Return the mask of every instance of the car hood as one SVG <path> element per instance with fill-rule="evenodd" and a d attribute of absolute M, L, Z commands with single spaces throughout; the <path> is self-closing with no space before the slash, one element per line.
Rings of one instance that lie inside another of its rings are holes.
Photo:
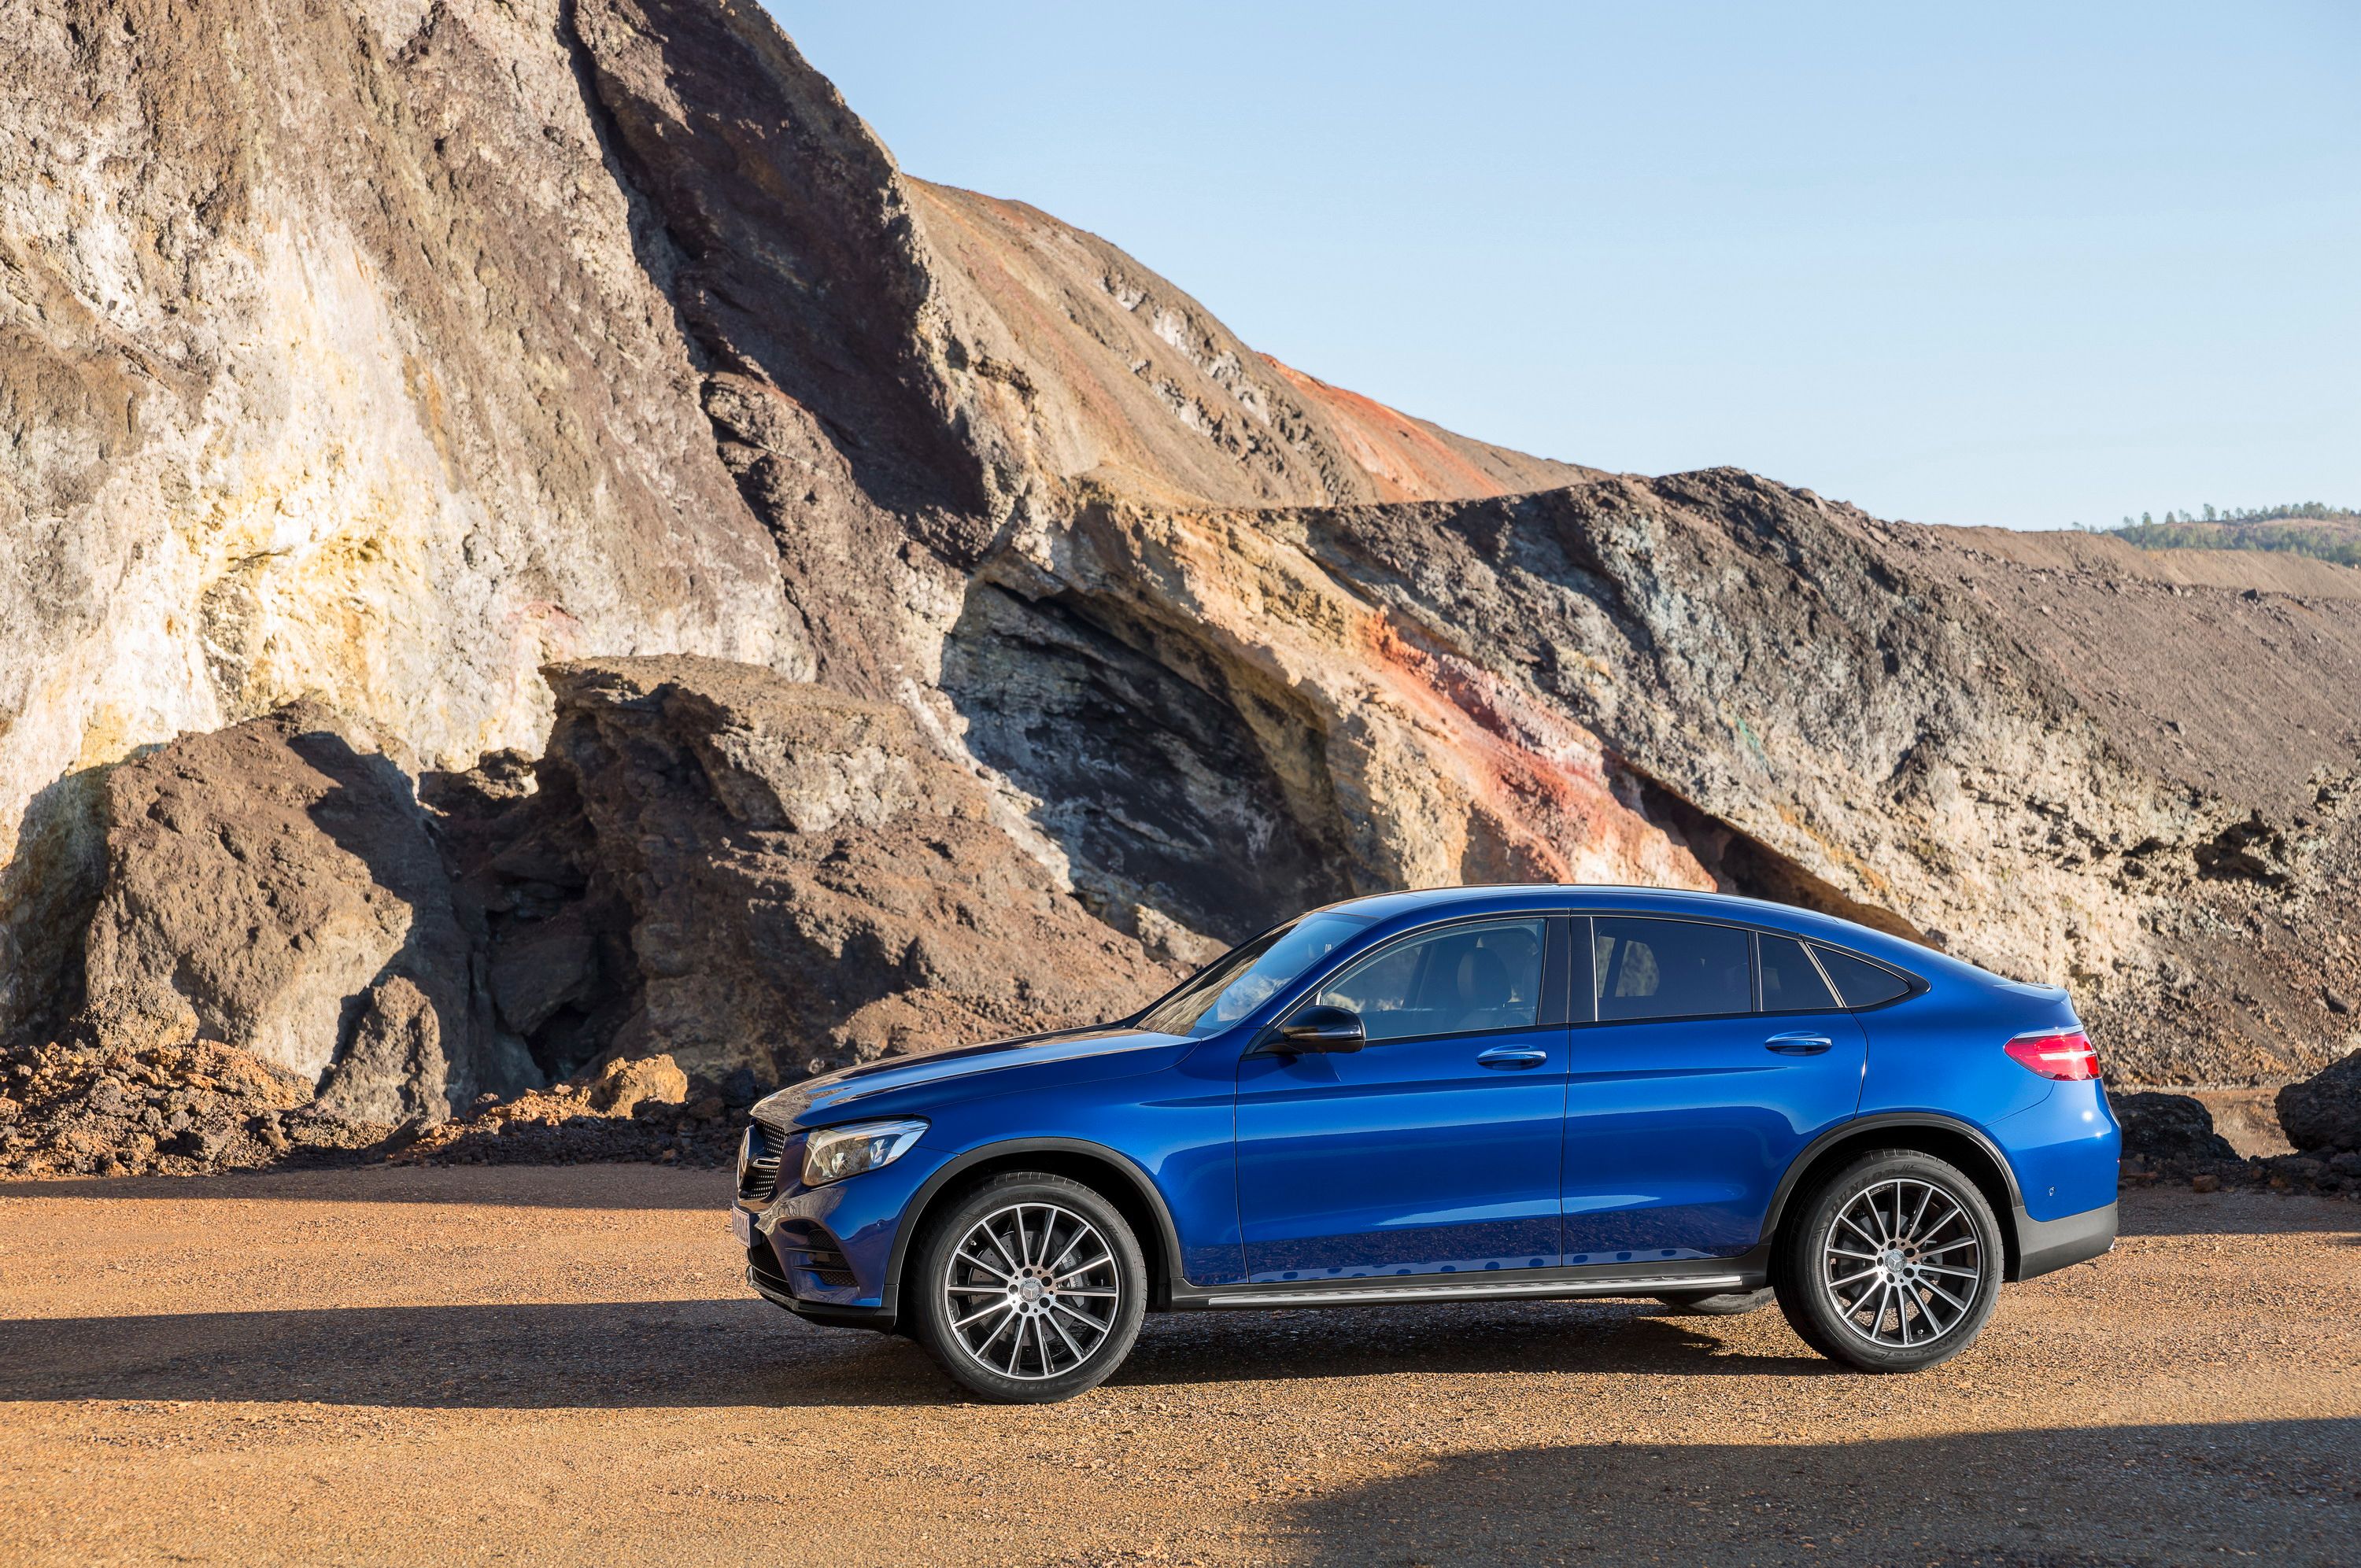
<path fill-rule="evenodd" d="M 768 1124 L 791 1128 L 841 1123 L 873 1101 L 893 1100 L 895 1113 L 918 1109 L 921 1102 L 900 1091 L 932 1089 L 956 1093 L 994 1091 L 993 1077 L 1020 1068 L 1118 1054 L 1168 1051 L 1189 1043 L 1184 1037 L 1115 1025 L 1020 1037 L 913 1057 L 894 1058 L 839 1069 L 779 1090 L 756 1103 L 752 1113 Z"/>

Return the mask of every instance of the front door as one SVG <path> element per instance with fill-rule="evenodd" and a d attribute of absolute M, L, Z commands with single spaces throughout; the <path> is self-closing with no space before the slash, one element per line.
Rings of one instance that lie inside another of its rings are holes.
<path fill-rule="evenodd" d="M 1530 916 L 1455 922 L 1407 935 L 1355 961 L 1298 1005 L 1345 1006 L 1362 1018 L 1368 1043 L 1356 1053 L 1247 1054 L 1240 1060 L 1236 1117 L 1238 1201 L 1248 1276 L 1257 1282 L 1554 1266 L 1560 1256 L 1559 1176 L 1567 1051 L 1564 1007 L 1567 922 Z M 1546 962 L 1554 938 L 1562 957 Z"/>
<path fill-rule="evenodd" d="M 1573 1266 L 1735 1256 L 1755 1245 L 1776 1183 L 1807 1143 L 1854 1113 L 1859 1104 L 1867 1042 L 1858 1022 L 1841 1009 L 1802 945 L 1787 938 L 1705 921 L 1602 916 L 1592 921 L 1594 1022 L 1573 1029 L 1564 1167 L 1566 1261 Z"/>

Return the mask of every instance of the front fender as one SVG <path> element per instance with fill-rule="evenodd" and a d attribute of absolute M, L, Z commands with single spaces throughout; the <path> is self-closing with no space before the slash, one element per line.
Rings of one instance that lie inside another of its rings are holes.
<path fill-rule="evenodd" d="M 1179 1231 L 1165 1198 L 1147 1171 L 1129 1157 L 1104 1145 L 1073 1137 L 1040 1136 L 1001 1139 L 968 1149 L 941 1163 L 909 1197 L 893 1243 L 885 1270 L 882 1306 L 890 1313 L 897 1312 L 907 1255 L 922 1217 L 937 1197 L 962 1179 L 991 1169 L 1021 1168 L 1027 1157 L 1050 1156 L 1059 1166 L 1086 1160 L 1123 1182 L 1132 1202 L 1124 1202 L 1124 1194 L 1107 1194 L 1125 1210 L 1144 1210 L 1152 1219 L 1153 1234 L 1139 1237 L 1144 1247 L 1159 1251 L 1163 1266 L 1159 1272 L 1167 1283 L 1186 1277 Z"/>

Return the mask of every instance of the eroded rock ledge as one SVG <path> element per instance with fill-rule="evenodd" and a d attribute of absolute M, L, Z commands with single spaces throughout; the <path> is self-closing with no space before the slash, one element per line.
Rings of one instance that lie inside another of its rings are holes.
<path fill-rule="evenodd" d="M 789 681 L 752 667 L 691 658 L 644 658 L 557 665 L 547 672 L 559 715 L 532 792 L 500 800 L 500 787 L 477 776 L 436 783 L 462 902 L 478 916 L 494 1010 L 545 1073 L 561 1077 L 605 1057 L 670 1054 L 690 1071 L 717 1079 L 743 1067 L 772 1082 L 843 1063 L 1091 1021 L 1127 1010 L 1177 979 L 1132 939 L 1094 920 L 1054 876 L 993 823 L 986 793 L 972 774 L 930 750 L 904 709 Z"/>
<path fill-rule="evenodd" d="M 721 661 L 665 656 L 551 666 L 557 722 L 542 760 L 499 752 L 468 774 L 428 774 L 422 806 L 401 760 L 364 727 L 308 702 L 214 733 L 188 736 L 114 770 L 105 785 L 105 879 L 82 941 L 74 1038 L 97 1078 L 132 1076 L 209 1049 L 238 1064 L 271 1113 L 302 1108 L 355 1124 L 428 1123 L 623 1059 L 667 1056 L 697 1081 L 774 1083 L 839 1064 L 1092 1021 L 1126 1011 L 1178 978 L 1132 939 L 1100 923 L 996 825 L 978 780 L 925 745 L 906 711 Z M 201 1148 L 159 1122 L 147 1154 L 212 1155 L 254 1129 L 242 1120 Z M 69 1165 L 121 1152 L 116 1146 L 66 1151 Z"/>

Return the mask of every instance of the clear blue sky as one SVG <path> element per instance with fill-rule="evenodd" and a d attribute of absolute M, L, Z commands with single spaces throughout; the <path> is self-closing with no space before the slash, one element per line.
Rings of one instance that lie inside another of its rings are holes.
<path fill-rule="evenodd" d="M 769 0 L 789 32 L 917 176 L 1027 201 L 1118 244 L 1205 302 L 1248 342 L 1312 373 L 1489 441 L 1611 468 L 1653 473 L 1735 463 L 1896 518 L 2036 527 L 2114 522 L 2125 512 L 2312 499 L 2361 506 L 2361 4 L 1845 5 L 1315 3 Z"/>

